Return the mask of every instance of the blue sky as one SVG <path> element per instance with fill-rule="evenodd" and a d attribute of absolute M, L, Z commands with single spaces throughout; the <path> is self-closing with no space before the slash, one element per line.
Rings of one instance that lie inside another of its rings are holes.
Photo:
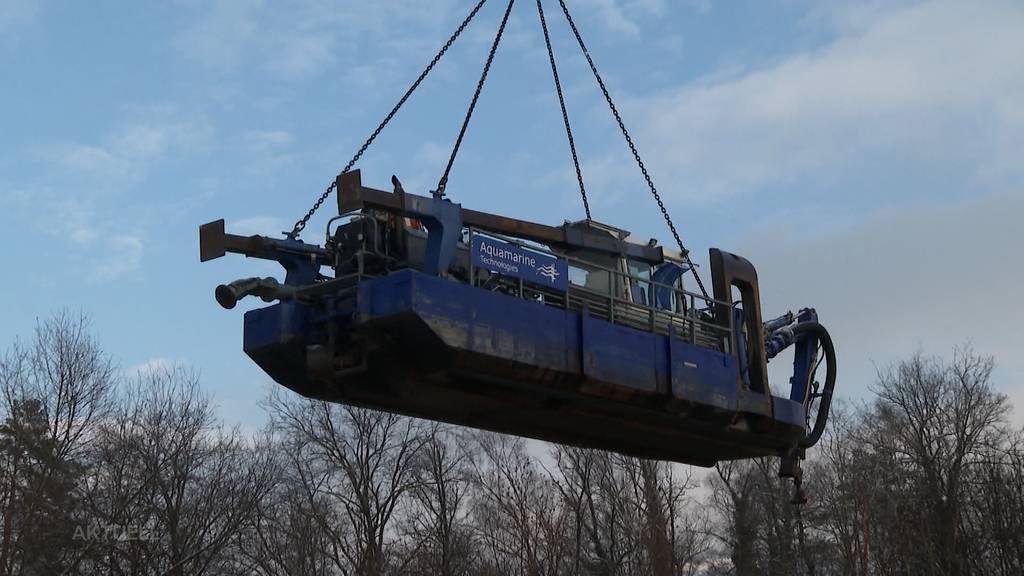
<path fill-rule="evenodd" d="M 572 0 L 568 1 L 686 242 L 700 262 L 711 245 L 744 254 L 759 268 L 765 315 L 815 305 L 838 341 L 843 394 L 862 397 L 878 366 L 919 349 L 942 354 L 964 341 L 998 358 L 997 384 L 1024 408 L 1024 310 L 1016 294 L 1022 284 L 1020 222 L 1024 209 L 1024 5 L 1018 2 L 727 2 L 651 0 Z M 290 227 L 337 172 L 472 4 L 466 0 L 82 2 L 0 0 L 0 235 L 5 249 L 0 343 L 29 333 L 36 319 L 62 307 L 87 311 L 105 345 L 129 372 L 148 365 L 180 361 L 196 366 L 228 421 L 255 424 L 268 379 L 241 354 L 241 310 L 221 311 L 211 296 L 216 283 L 275 270 L 265 263 L 234 258 L 198 264 L 197 225 L 224 216 L 230 232 L 275 234 Z M 554 224 L 582 215 L 533 1 L 519 0 L 449 184 L 449 196 L 468 207 Z M 503 6 L 490 0 L 466 34 L 359 164 L 367 184 L 385 188 L 396 173 L 410 191 L 425 192 L 437 182 Z M 667 242 L 670 238 L 553 1 L 546 8 L 595 218 Z M 320 239 L 331 204 L 307 228 L 306 240 Z"/>

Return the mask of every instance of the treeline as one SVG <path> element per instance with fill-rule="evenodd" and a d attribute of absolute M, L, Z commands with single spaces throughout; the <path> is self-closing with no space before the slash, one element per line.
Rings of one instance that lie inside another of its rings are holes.
<path fill-rule="evenodd" d="M 992 360 L 964 350 L 948 362 L 917 355 L 880 374 L 871 403 L 841 411 L 806 466 L 807 506 L 791 505 L 792 485 L 778 479 L 775 459 L 728 463 L 711 470 L 693 469 L 601 452 L 531 442 L 360 409 L 305 400 L 285 390 L 271 393 L 264 403 L 267 426 L 254 434 L 221 423 L 195 372 L 180 366 L 156 369 L 126 379 L 78 315 L 61 314 L 39 323 L 32 338 L 9 346 L 0 365 L 0 576 L 46 574 L 466 575 L 931 574 L 1024 574 L 1024 446 L 1010 425 L 1008 401 L 990 388 Z"/>
<path fill-rule="evenodd" d="M 961 348 L 948 361 L 917 354 L 880 372 L 871 389 L 874 397 L 867 405 L 835 411 L 825 436 L 811 454 L 805 472 L 805 485 L 811 501 L 801 509 L 787 504 L 791 493 L 774 478 L 774 464 L 766 461 L 735 462 L 718 466 L 712 480 L 712 506 L 726 529 L 720 534 L 734 574 L 943 575 L 1024 575 L 1024 448 L 1021 431 L 1011 426 L 1009 401 L 990 386 L 993 359 Z"/>

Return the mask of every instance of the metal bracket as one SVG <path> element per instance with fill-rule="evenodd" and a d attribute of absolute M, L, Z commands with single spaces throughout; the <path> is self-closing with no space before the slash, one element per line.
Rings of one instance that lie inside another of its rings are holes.
<path fill-rule="evenodd" d="M 732 302 L 732 288 L 735 287 L 739 290 L 742 301 L 743 321 L 746 332 L 748 355 L 748 370 L 750 386 L 753 391 L 768 395 L 767 361 L 765 357 L 765 339 L 761 314 L 757 275 L 754 266 L 744 258 L 712 247 L 709 253 L 715 299 L 723 303 Z M 730 325 L 731 308 L 725 304 L 717 304 L 715 313 L 716 321 L 725 328 Z M 734 341 L 739 339 L 734 335 Z M 739 331 L 740 326 L 734 328 Z"/>
<path fill-rule="evenodd" d="M 296 240 L 280 240 L 257 235 L 247 237 L 225 233 L 224 219 L 220 219 L 200 226 L 200 260 L 203 262 L 222 257 L 228 252 L 242 254 L 249 257 L 278 261 L 287 271 L 285 284 L 292 286 L 308 285 L 313 283 L 321 265 L 332 265 L 328 251 L 321 247 Z"/>
<path fill-rule="evenodd" d="M 343 213 L 360 208 L 367 204 L 374 208 L 406 215 L 420 220 L 428 230 L 428 235 L 423 272 L 432 275 L 439 275 L 448 271 L 463 230 L 462 207 L 445 199 L 421 196 L 404 192 L 400 194 L 388 194 L 394 201 L 386 203 L 379 202 L 369 203 L 362 199 L 363 188 L 361 184 L 361 175 L 357 169 L 339 175 L 337 181 L 339 212 Z"/>

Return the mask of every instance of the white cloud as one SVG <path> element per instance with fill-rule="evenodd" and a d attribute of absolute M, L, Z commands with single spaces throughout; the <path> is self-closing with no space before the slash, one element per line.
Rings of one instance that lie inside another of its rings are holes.
<path fill-rule="evenodd" d="M 163 357 L 155 357 L 138 364 L 131 366 L 123 371 L 124 375 L 130 378 L 143 377 L 153 373 L 165 371 L 179 364 L 180 363 Z"/>
<path fill-rule="evenodd" d="M 294 141 L 294 137 L 290 132 L 278 130 L 272 130 L 270 131 L 251 131 L 244 134 L 242 138 L 244 146 L 251 152 L 266 152 L 275 151 L 290 147 Z"/>
<path fill-rule="evenodd" d="M 89 244 L 93 242 L 98 238 L 99 234 L 92 226 L 76 226 L 71 228 L 68 236 L 75 244 Z"/>
<path fill-rule="evenodd" d="M 49 152 L 49 156 L 65 168 L 78 172 L 92 174 L 102 177 L 115 177 L 120 178 L 128 175 L 130 167 L 126 159 L 119 157 L 103 146 L 66 144 L 61 144 L 53 147 Z"/>
<path fill-rule="evenodd" d="M 144 243 L 140 233 L 125 233 L 126 223 L 116 215 L 111 218 L 105 217 L 97 208 L 96 201 L 70 193 L 58 197 L 51 188 L 44 187 L 32 188 L 16 188 L 0 197 L 0 208 L 20 221 L 28 222 L 40 232 L 62 243 L 60 254 L 68 260 L 58 265 L 67 269 L 72 274 L 95 284 L 107 283 L 139 268 L 142 262 Z"/>
<path fill-rule="evenodd" d="M 358 0 L 337 0 L 326 2 L 314 0 L 299 3 L 301 7 L 293 12 L 298 15 L 297 22 L 303 26 L 312 27 L 316 25 L 345 30 L 347 35 L 396 36 L 396 30 L 418 29 L 422 31 L 439 27 L 447 27 L 456 17 L 460 22 L 472 5 L 456 0 L 439 0 L 432 2 L 424 2 L 420 0 L 392 0 L 388 2 L 366 2 Z"/>
<path fill-rule="evenodd" d="M 105 283 L 110 282 L 126 274 L 139 268 L 143 257 L 144 247 L 142 240 L 136 236 L 126 235 L 115 235 L 106 240 L 100 260 L 96 262 L 89 276 L 89 280 L 94 283 Z"/>
<path fill-rule="evenodd" d="M 34 207 L 38 208 L 42 206 L 48 222 L 43 228 L 50 233 L 65 236 L 74 244 L 80 246 L 88 246 L 97 240 L 102 233 L 101 226 L 97 221 L 97 215 L 95 209 L 90 203 L 80 201 L 74 198 L 64 198 L 58 202 L 46 202 L 41 205 L 38 201 L 34 203 Z M 60 226 L 56 227 L 52 226 L 53 222 L 59 222 Z"/>
<path fill-rule="evenodd" d="M 909 163 L 922 168 L 961 163 L 968 177 L 998 181 L 1022 174 L 1018 153 L 1024 146 L 1024 58 L 1024 5 L 1012 2 L 933 2 L 855 13 L 844 20 L 839 37 L 824 47 L 791 56 L 772 66 L 723 77 L 719 75 L 648 98 L 640 98 L 628 103 L 627 119 L 639 119 L 639 142 L 660 178 L 673 180 L 691 199 L 715 197 L 787 183 L 809 176 L 839 178 L 867 158 Z"/>
<path fill-rule="evenodd" d="M 218 0 L 209 3 L 189 2 L 194 11 L 194 21 L 174 37 L 173 46 L 186 58 L 218 72 L 236 71 L 247 68 L 261 68 L 292 79 L 313 77 L 340 61 L 354 66 L 357 45 L 364 44 L 376 45 L 378 52 L 400 51 L 403 57 L 421 53 L 424 42 L 434 43 L 433 29 L 451 25 L 455 13 L 461 13 L 465 6 L 452 0 L 425 2 L 418 0 L 394 0 L 387 2 L 366 2 L 353 0 L 292 2 L 285 5 L 254 0 Z"/>
<path fill-rule="evenodd" d="M 5 212 L 32 223 L 42 232 L 52 237 L 67 240 L 74 246 L 86 248 L 98 239 L 102 234 L 105 226 L 100 223 L 93 203 L 70 195 L 65 195 L 58 198 L 54 190 L 48 187 L 11 187 L 0 194 L 0 207 Z"/>
<path fill-rule="evenodd" d="M 255 174 L 262 174 L 275 171 L 282 167 L 293 163 L 295 159 L 292 149 L 294 138 L 290 132 L 279 130 L 271 130 L 267 131 L 251 131 L 242 135 L 241 142 L 243 149 L 253 156 L 245 171 Z"/>
<path fill-rule="evenodd" d="M 451 152 L 450 146 L 447 147 L 435 141 L 429 140 L 425 140 L 417 149 L 414 155 L 414 160 L 418 163 L 422 164 L 427 168 L 443 168 L 448 159 Z"/>
<path fill-rule="evenodd" d="M 182 118 L 171 108 L 158 106 L 128 107 L 128 120 L 91 142 L 59 142 L 34 149 L 27 160 L 41 162 L 33 169 L 39 176 L 34 183 L 15 189 L 17 193 L 4 198 L 6 207 L 38 231 L 59 241 L 61 256 L 66 260 L 60 265 L 77 278 L 92 284 L 103 284 L 119 279 L 141 267 L 145 250 L 146 229 L 156 220 L 166 221 L 180 203 L 188 201 L 188 197 L 157 199 L 143 184 L 154 171 L 207 151 L 212 141 L 213 128 L 201 119 Z"/>
<path fill-rule="evenodd" d="M 245 59 L 251 42 L 257 37 L 256 11 L 263 3 L 258 0 L 217 0 L 209 3 L 196 3 L 203 11 L 202 16 L 174 38 L 173 45 L 188 58 L 195 60 L 211 68 L 222 71 L 232 69 Z"/>
<path fill-rule="evenodd" d="M 571 3 L 570 11 L 573 15 L 574 20 L 578 20 L 584 14 L 595 14 L 608 31 L 614 34 L 621 34 L 633 38 L 640 36 L 640 26 L 636 18 L 626 15 L 662 15 L 666 9 L 666 3 L 662 0 L 633 0 L 629 1 L 617 0 L 576 0 Z"/>
<path fill-rule="evenodd" d="M 285 229 L 285 225 L 280 218 L 271 216 L 253 216 L 227 222 L 228 232 L 244 236 L 255 235 L 275 236 Z"/>
<path fill-rule="evenodd" d="M 390 0 L 386 2 L 368 2 L 357 0 L 299 0 L 286 4 L 248 0 L 217 0 L 205 3 L 191 0 L 184 3 L 190 8 L 191 21 L 172 40 L 173 47 L 187 59 L 217 72 L 268 71 L 289 80 L 306 80 L 333 69 L 333 75 L 366 91 L 396 82 L 407 82 L 409 69 L 422 66 L 469 11 L 473 4 L 457 0 Z M 669 4 L 666 0 L 576 0 L 570 2 L 575 18 L 595 21 L 613 37 L 640 38 L 640 19 L 666 14 Z M 503 50 L 540 46 L 535 14 L 531 5 L 525 5 L 514 13 L 503 42 Z M 470 54 L 484 49 L 492 41 L 495 27 L 503 6 L 499 4 L 485 7 L 460 42 L 471 45 Z M 551 19 L 561 18 L 560 10 L 553 5 Z M 374 47 L 370 55 L 363 49 L 367 46 Z"/>
<path fill-rule="evenodd" d="M 289 38 L 271 59 L 268 64 L 269 68 L 286 76 L 301 77 L 310 76 L 328 67 L 335 60 L 336 42 L 332 36 L 321 33 L 315 34 L 304 34 Z"/>
<path fill-rule="evenodd" d="M 128 159 L 147 159 L 159 158 L 165 152 L 172 141 L 179 143 L 190 140 L 192 135 L 190 131 L 191 127 L 179 124 L 133 124 L 124 128 L 114 135 L 109 146 L 120 155 Z"/>
<path fill-rule="evenodd" d="M 108 188 L 133 183 L 143 177 L 153 164 L 164 160 L 173 154 L 192 153 L 209 145 L 212 140 L 212 127 L 204 121 L 167 118 L 165 112 L 155 111 L 150 118 L 128 123 L 114 131 L 100 142 L 86 144 L 65 142 L 52 145 L 44 149 L 42 156 L 57 166 L 78 176 L 91 176 Z"/>

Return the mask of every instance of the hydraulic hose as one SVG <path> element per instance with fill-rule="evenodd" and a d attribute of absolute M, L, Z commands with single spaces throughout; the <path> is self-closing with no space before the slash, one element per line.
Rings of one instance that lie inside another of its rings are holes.
<path fill-rule="evenodd" d="M 818 338 L 825 356 L 827 367 L 825 383 L 820 396 L 820 401 L 814 425 L 810 433 L 800 441 L 800 448 L 805 449 L 814 446 L 819 440 L 824 431 L 828 418 L 836 377 L 836 356 L 834 346 L 830 335 L 824 326 L 816 322 L 802 322 L 793 327 L 794 335 L 798 338 L 805 334 L 810 334 Z"/>

